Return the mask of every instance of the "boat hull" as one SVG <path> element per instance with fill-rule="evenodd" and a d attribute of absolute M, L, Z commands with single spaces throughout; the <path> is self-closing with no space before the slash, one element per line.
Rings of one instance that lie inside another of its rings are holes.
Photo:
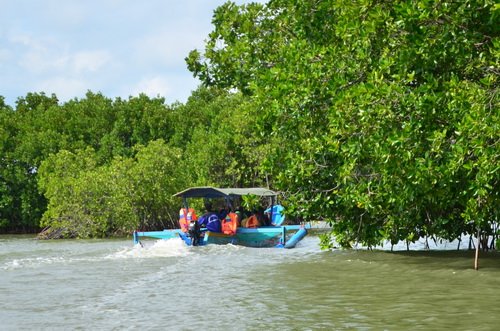
<path fill-rule="evenodd" d="M 246 232 L 239 231 L 234 235 L 228 235 L 221 233 L 210 232 L 206 232 L 204 238 L 204 244 L 229 244 L 240 245 L 250 247 L 273 247 L 281 243 L 282 236 L 282 232 L 278 230 L 278 231 L 259 232 L 257 231 L 244 231 Z"/>
<path fill-rule="evenodd" d="M 204 230 L 200 239 L 196 245 L 200 246 L 211 244 L 217 244 L 221 245 L 228 244 L 238 245 L 250 247 L 269 247 L 292 248 L 307 234 L 307 226 L 295 225 L 287 225 L 287 226 L 248 228 L 238 228 L 235 235 L 228 235 L 221 233 L 212 232 Z M 193 246 L 192 238 L 179 229 L 147 232 L 134 232 L 134 243 L 138 245 L 141 237 L 147 237 L 159 239 L 165 239 L 180 238 L 189 246 Z"/>

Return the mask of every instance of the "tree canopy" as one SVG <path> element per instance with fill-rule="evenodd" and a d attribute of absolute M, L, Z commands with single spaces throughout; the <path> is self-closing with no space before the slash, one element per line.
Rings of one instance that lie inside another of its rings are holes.
<path fill-rule="evenodd" d="M 15 110 L 0 103 L 0 148 L 2 152 L 0 174 L 0 231 L 29 232 L 44 229 L 47 237 L 101 237 L 127 234 L 136 229 L 176 228 L 178 212 L 181 202 L 171 197 L 174 193 L 193 185 L 218 185 L 237 186 L 260 185 L 258 169 L 260 159 L 254 157 L 253 132 L 250 126 L 253 121 L 247 114 L 248 102 L 239 94 L 213 88 L 200 87 L 185 104 L 175 103 L 168 106 L 163 98 L 150 98 L 142 95 L 125 100 L 119 98 L 112 100 L 98 93 L 88 92 L 85 98 L 59 103 L 55 94 L 49 97 L 42 93 L 30 93 L 25 97 L 19 98 Z"/>
<path fill-rule="evenodd" d="M 174 226 L 179 203 L 171 199 L 172 192 L 193 185 L 236 186 L 267 186 L 281 192 L 287 214 L 305 221 L 324 220 L 332 224 L 332 232 L 322 238 L 324 248 L 337 243 L 345 247 L 357 242 L 370 246 L 383 242 L 414 241 L 424 237 L 451 239 L 480 230 L 491 234 L 499 216 L 500 196 L 499 136 L 500 8 L 493 0 L 436 1 L 424 0 L 409 1 L 347 0 L 294 1 L 272 0 L 265 4 L 253 3 L 241 6 L 228 2 L 214 10 L 212 31 L 208 36 L 203 50 L 193 50 L 186 58 L 187 68 L 204 83 L 185 103 L 166 104 L 163 98 L 136 97 L 111 99 L 89 91 L 84 98 L 60 103 L 55 95 L 34 92 L 19 98 L 14 108 L 7 106 L 0 96 L 0 231 L 30 231 L 45 227 L 65 236 L 83 237 L 121 235 L 132 230 Z"/>
<path fill-rule="evenodd" d="M 193 50 L 186 59 L 189 69 L 207 85 L 241 90 L 253 100 L 260 128 L 270 136 L 272 150 L 263 165 L 272 176 L 273 185 L 286 193 L 288 211 L 307 220 L 325 219 L 333 225 L 333 235 L 341 245 L 348 246 L 352 241 L 374 246 L 382 241 L 416 240 L 426 236 L 454 239 L 479 227 L 485 230 L 499 218 L 499 99 L 498 95 L 499 57 L 499 7 L 492 1 L 371 1 L 272 1 L 265 5 L 253 4 L 238 6 L 229 2 L 215 10 L 213 21 L 214 27 L 203 51 Z M 324 246 L 331 245 L 331 236 L 325 236 Z"/>

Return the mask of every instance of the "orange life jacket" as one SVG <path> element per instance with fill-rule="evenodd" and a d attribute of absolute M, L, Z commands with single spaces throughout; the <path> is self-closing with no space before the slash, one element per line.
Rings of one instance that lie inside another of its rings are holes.
<path fill-rule="evenodd" d="M 190 208 L 186 210 L 186 208 L 181 208 L 179 212 L 179 219 L 180 229 L 184 232 L 188 232 L 189 225 L 192 220 L 194 220 L 194 221 L 198 219 L 196 214 L 193 208 Z"/>
<path fill-rule="evenodd" d="M 260 224 L 259 220 L 258 220 L 256 215 L 252 215 L 247 219 L 246 223 L 246 227 L 249 228 L 255 228 L 259 226 Z"/>
<path fill-rule="evenodd" d="M 238 224 L 238 217 L 236 213 L 231 212 L 223 219 L 221 223 L 222 231 L 225 234 L 232 235 L 236 234 L 236 232 Z"/>

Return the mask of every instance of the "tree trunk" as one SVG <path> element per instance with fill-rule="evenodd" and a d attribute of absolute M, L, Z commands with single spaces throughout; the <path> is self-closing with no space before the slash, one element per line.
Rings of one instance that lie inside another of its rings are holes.
<path fill-rule="evenodd" d="M 480 229 L 478 229 L 477 236 L 477 241 L 476 248 L 475 259 L 474 266 L 475 270 L 478 270 L 479 268 L 478 260 L 479 256 L 480 240 Z"/>

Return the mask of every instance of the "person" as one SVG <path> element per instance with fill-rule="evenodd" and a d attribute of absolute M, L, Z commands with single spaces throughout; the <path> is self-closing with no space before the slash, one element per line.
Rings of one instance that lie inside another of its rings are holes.
<path fill-rule="evenodd" d="M 211 203 L 207 202 L 205 204 L 206 213 L 201 216 L 198 220 L 200 227 L 205 227 L 208 231 L 215 232 L 221 232 L 221 222 L 218 216 L 213 210 Z"/>
<path fill-rule="evenodd" d="M 191 221 L 195 221 L 197 220 L 197 216 L 195 210 L 192 208 L 181 208 L 179 212 L 179 219 L 180 229 L 187 234 Z"/>
<path fill-rule="evenodd" d="M 222 220 L 227 216 L 229 212 L 227 208 L 221 208 L 218 213 L 219 214 L 217 214 L 220 220 Z"/>
<path fill-rule="evenodd" d="M 242 208 L 241 206 L 236 209 L 235 213 L 237 216 L 237 226 L 241 226 L 242 220 L 246 218 L 245 213 L 243 207 Z"/>
<path fill-rule="evenodd" d="M 268 218 L 266 214 L 265 216 L 264 209 L 265 208 L 260 207 L 258 208 L 253 210 L 253 211 L 250 215 L 250 216 L 242 220 L 241 225 L 243 227 L 251 228 L 255 228 L 268 225 Z"/>
<path fill-rule="evenodd" d="M 239 221 L 238 216 L 235 212 L 231 211 L 230 210 L 225 217 L 221 219 L 221 229 L 224 234 L 231 235 L 235 235 L 238 227 Z"/>
<path fill-rule="evenodd" d="M 268 215 L 265 214 L 264 209 L 265 208 L 260 207 L 255 210 L 255 213 L 254 213 L 257 218 L 258 222 L 258 226 L 268 226 L 270 222 L 269 223 L 269 219 Z"/>
<path fill-rule="evenodd" d="M 243 220 L 242 219 L 241 225 L 242 227 L 251 228 L 256 228 L 260 226 L 261 225 L 258 219 L 256 214 L 253 214 L 247 218 Z"/>

